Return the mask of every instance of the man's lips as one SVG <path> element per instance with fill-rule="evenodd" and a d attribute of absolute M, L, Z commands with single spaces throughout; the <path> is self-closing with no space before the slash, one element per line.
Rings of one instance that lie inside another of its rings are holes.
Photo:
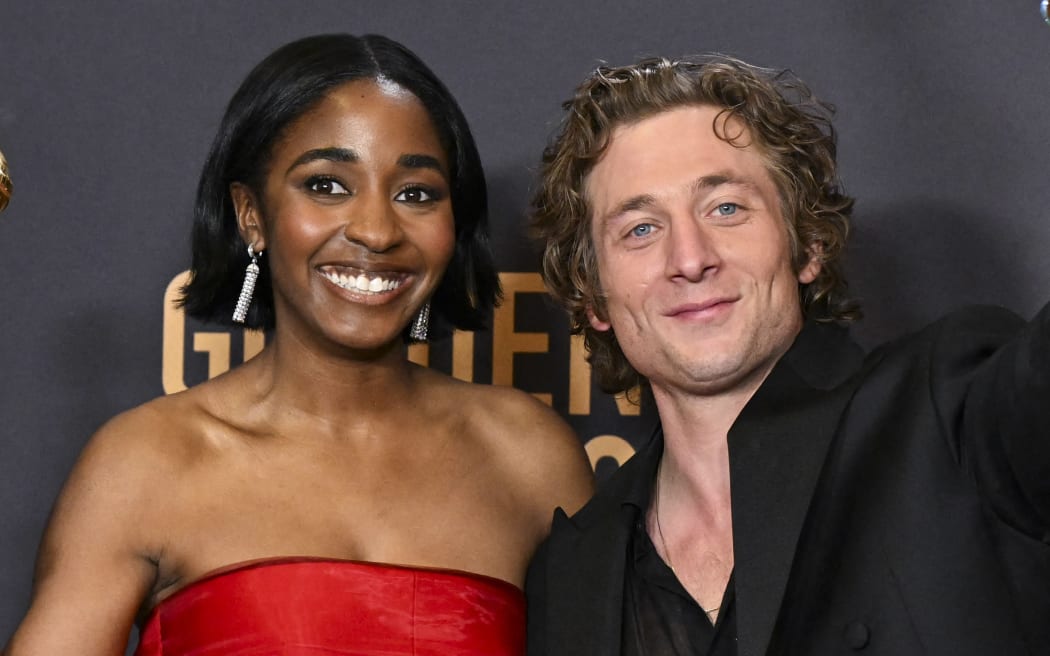
<path fill-rule="evenodd" d="M 726 310 L 739 299 L 732 297 L 720 297 L 699 302 L 683 303 L 674 306 L 664 313 L 667 317 L 679 317 L 683 318 L 711 316 Z"/>

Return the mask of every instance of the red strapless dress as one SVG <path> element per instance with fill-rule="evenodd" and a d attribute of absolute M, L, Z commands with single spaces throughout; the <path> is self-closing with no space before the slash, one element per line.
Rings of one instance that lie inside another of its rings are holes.
<path fill-rule="evenodd" d="M 314 558 L 281 558 L 239 564 L 210 574 L 183 588 L 156 606 L 142 628 L 136 656 L 237 656 L 334 654 L 362 656 L 520 656 L 524 655 L 525 607 L 523 592 L 508 582 L 466 572 Z"/>

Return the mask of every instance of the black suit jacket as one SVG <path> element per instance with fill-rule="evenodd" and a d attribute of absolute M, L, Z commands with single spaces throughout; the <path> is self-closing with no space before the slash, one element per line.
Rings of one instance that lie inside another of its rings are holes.
<path fill-rule="evenodd" d="M 841 328 L 808 324 L 748 404 L 729 433 L 739 655 L 836 653 L 974 655 L 1050 654 L 1050 309 L 1048 305 L 1029 325 L 1004 310 L 980 307 L 959 312 L 917 334 L 864 355 Z M 643 510 L 627 502 L 641 485 L 651 486 L 663 446 L 659 430 L 652 441 L 618 471 L 573 519 L 556 511 L 552 532 L 531 565 L 527 582 L 529 655 L 614 655 L 620 653 L 624 574 L 630 530 Z"/>

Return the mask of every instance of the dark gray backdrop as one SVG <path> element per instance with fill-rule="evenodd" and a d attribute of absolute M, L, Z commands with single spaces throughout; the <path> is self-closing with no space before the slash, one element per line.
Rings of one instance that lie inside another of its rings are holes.
<path fill-rule="evenodd" d="M 380 32 L 402 41 L 429 63 L 455 92 L 473 126 L 489 176 L 496 249 L 503 272 L 535 272 L 535 257 L 521 235 L 521 220 L 539 151 L 559 117 L 558 104 L 597 62 L 626 63 L 641 55 L 722 51 L 766 66 L 790 67 L 838 107 L 842 172 L 849 191 L 859 198 L 850 270 L 869 317 L 856 333 L 868 345 L 911 329 L 960 304 L 994 301 L 1029 316 L 1050 296 L 1050 209 L 1046 172 L 1050 169 L 1050 29 L 1039 16 L 1037 0 L 958 0 L 951 2 L 844 0 L 777 2 L 755 0 L 516 2 L 208 2 L 5 0 L 0 5 L 0 148 L 10 160 L 16 194 L 0 223 L 0 640 L 6 640 L 28 603 L 33 556 L 52 501 L 84 441 L 107 417 L 162 393 L 163 293 L 171 278 L 188 266 L 188 221 L 196 177 L 226 101 L 248 69 L 272 49 L 294 38 L 325 31 Z M 516 330 L 549 334 L 548 353 L 515 356 L 515 385 L 551 394 L 556 408 L 567 413 L 568 344 L 564 320 L 535 293 L 516 297 Z M 621 417 L 614 404 L 596 394 L 589 414 L 569 417 L 584 439 L 611 432 L 638 444 L 653 421 L 650 407 L 639 417 Z M 491 381 L 492 336 L 477 337 L 474 380 Z M 207 368 L 186 337 L 186 381 L 201 380 Z M 448 368 L 448 346 L 434 346 L 434 362 Z"/>

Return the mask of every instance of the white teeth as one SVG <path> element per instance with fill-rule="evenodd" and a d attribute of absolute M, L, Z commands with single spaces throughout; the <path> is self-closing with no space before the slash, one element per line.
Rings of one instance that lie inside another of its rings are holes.
<path fill-rule="evenodd" d="M 360 274 L 356 276 L 332 271 L 322 271 L 323 275 L 333 283 L 345 289 L 363 292 L 376 293 L 393 290 L 399 287 L 402 282 L 398 279 L 387 279 L 380 276 L 370 277 L 364 274 Z"/>

